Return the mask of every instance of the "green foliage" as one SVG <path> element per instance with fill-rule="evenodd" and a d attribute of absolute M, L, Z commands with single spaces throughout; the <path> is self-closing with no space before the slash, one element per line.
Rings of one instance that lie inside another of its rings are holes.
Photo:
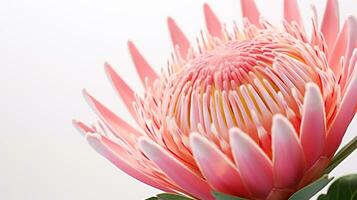
<path fill-rule="evenodd" d="M 159 194 L 155 197 L 152 197 L 145 200 L 194 200 L 191 198 L 176 194 L 165 193 L 161 193 L 163 194 Z"/>
<path fill-rule="evenodd" d="M 289 199 L 290 200 L 308 200 L 312 197 L 328 184 L 332 179 L 333 178 L 328 178 L 328 177 L 327 173 L 320 178 L 308 185 L 298 191 L 292 195 Z"/>
<path fill-rule="evenodd" d="M 215 192 L 217 191 L 211 193 L 214 195 L 214 196 L 216 200 L 248 200 L 244 198 L 243 198 L 230 195 L 224 194 L 225 193 Z"/>
<path fill-rule="evenodd" d="M 327 168 L 326 167 L 325 173 L 327 174 L 329 173 L 337 166 L 346 158 L 357 148 L 357 136 L 356 136 L 337 153 L 333 158 L 333 159 Z"/>
<path fill-rule="evenodd" d="M 318 200 L 357 200 L 357 174 L 351 174 L 353 175 L 349 175 L 338 178 L 337 180 L 332 183 L 328 190 L 327 194 L 323 194 L 318 197 Z"/>

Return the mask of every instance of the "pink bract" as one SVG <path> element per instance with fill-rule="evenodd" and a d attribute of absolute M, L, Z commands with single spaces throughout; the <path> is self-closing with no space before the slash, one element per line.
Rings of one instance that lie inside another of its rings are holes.
<path fill-rule="evenodd" d="M 251 199 L 287 199 L 291 194 L 320 176 L 339 146 L 343 136 L 356 111 L 357 93 L 357 49 L 357 22 L 355 16 L 348 17 L 340 29 L 338 5 L 337 0 L 328 0 L 322 24 L 318 24 L 316 15 L 312 18 L 313 28 L 312 35 L 307 35 L 298 10 L 296 0 L 284 0 L 284 18 L 282 26 L 276 27 L 262 19 L 253 1 L 249 0 L 241 0 L 244 27 L 240 28 L 235 24 L 230 32 L 219 20 L 208 5 L 204 5 L 204 13 L 206 21 L 207 31 L 202 31 L 195 45 L 189 41 L 172 18 L 168 18 L 168 25 L 175 51 L 166 68 L 159 75 L 153 70 L 132 42 L 128 43 L 130 53 L 146 92 L 141 96 L 134 93 L 108 63 L 105 67 L 108 75 L 119 95 L 141 129 L 134 128 L 85 91 L 84 94 L 89 104 L 97 113 L 101 120 L 99 125 L 88 126 L 74 119 L 74 124 L 85 136 L 91 146 L 123 171 L 142 182 L 164 191 L 184 194 L 199 199 L 213 199 L 212 190 Z"/>

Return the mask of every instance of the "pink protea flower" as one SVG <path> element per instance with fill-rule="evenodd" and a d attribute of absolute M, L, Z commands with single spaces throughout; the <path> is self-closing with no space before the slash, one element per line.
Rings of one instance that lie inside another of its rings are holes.
<path fill-rule="evenodd" d="M 141 129 L 134 128 L 119 117 L 86 92 L 85 97 L 102 121 L 98 126 L 88 126 L 81 122 L 74 121 L 75 126 L 83 133 L 91 146 L 119 168 L 131 176 L 147 184 L 164 191 L 184 194 L 199 199 L 213 199 L 211 192 L 216 191 L 251 199 L 285 199 L 298 189 L 319 177 L 328 164 L 339 146 L 343 136 L 356 111 L 357 93 L 357 75 L 356 71 L 357 51 L 357 22 L 354 16 L 349 17 L 340 30 L 337 0 L 328 0 L 322 24 L 318 24 L 316 15 L 312 18 L 313 30 L 310 38 L 305 31 L 295 0 L 284 0 L 284 19 L 281 27 L 275 27 L 259 17 L 259 13 L 252 0 L 241 0 L 242 10 L 244 17 L 244 28 L 233 27 L 233 31 L 229 31 L 220 22 L 208 5 L 203 6 L 208 32 L 202 31 L 196 45 L 190 43 L 173 19 L 168 18 L 168 25 L 175 50 L 167 68 L 158 76 L 139 52 L 132 42 L 127 43 L 137 70 L 146 90 L 143 96 L 136 95 L 112 68 L 107 63 L 105 68 L 112 83 Z"/>

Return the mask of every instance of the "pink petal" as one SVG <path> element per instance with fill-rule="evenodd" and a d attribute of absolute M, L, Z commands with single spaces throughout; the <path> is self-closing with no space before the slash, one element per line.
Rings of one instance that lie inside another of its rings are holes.
<path fill-rule="evenodd" d="M 143 169 L 143 167 L 138 164 L 138 157 L 143 162 L 148 162 L 148 161 L 142 154 L 141 157 L 135 154 L 135 158 L 132 154 L 128 154 L 126 149 L 123 148 L 109 139 L 104 136 L 101 136 L 101 141 L 103 145 L 113 152 L 115 156 L 119 159 L 119 161 L 123 162 L 129 166 L 131 170 L 136 171 L 141 175 L 146 176 L 144 177 L 139 177 L 138 181 L 139 180 L 144 179 L 145 181 L 151 183 L 148 185 L 154 184 L 156 188 L 159 187 L 163 189 L 163 191 L 167 191 L 174 192 L 174 191 L 183 192 L 183 190 L 175 185 L 169 180 L 165 177 L 161 175 L 157 175 L 157 174 L 159 172 L 153 171 L 158 169 Z"/>
<path fill-rule="evenodd" d="M 190 47 L 190 43 L 189 41 L 181 30 L 176 23 L 170 16 L 167 20 L 167 22 L 169 29 L 172 42 L 174 47 L 178 46 L 181 54 L 184 59 L 187 55 L 188 51 Z"/>
<path fill-rule="evenodd" d="M 339 9 L 338 0 L 328 0 L 326 6 L 321 26 L 321 32 L 322 32 L 329 50 L 329 52 L 331 51 L 335 42 L 337 35 L 339 32 Z"/>
<path fill-rule="evenodd" d="M 87 135 L 87 140 L 90 145 L 99 153 L 113 163 L 113 164 L 124 172 L 136 179 L 146 184 L 156 188 L 164 191 L 171 192 L 175 191 L 170 188 L 163 182 L 157 179 L 151 178 L 142 173 L 138 170 L 137 171 L 138 166 L 133 166 L 129 165 L 125 162 L 128 158 L 122 159 L 113 152 L 114 151 L 107 147 L 109 146 L 103 144 L 97 136 L 93 135 Z"/>
<path fill-rule="evenodd" d="M 306 87 L 306 89 L 303 106 L 300 134 L 301 143 L 303 148 L 307 165 L 307 168 L 310 168 L 318 159 L 323 153 L 325 147 L 326 133 L 326 124 L 324 102 L 320 91 L 317 85 L 310 83 Z"/>
<path fill-rule="evenodd" d="M 210 34 L 213 36 L 221 38 L 222 36 L 222 27 L 221 23 L 217 17 L 209 6 L 208 4 L 204 4 L 204 12 L 206 24 L 206 26 Z"/>
<path fill-rule="evenodd" d="M 194 157 L 198 165 L 204 176 L 208 182 L 215 190 L 229 194 L 240 196 L 247 196 L 247 193 L 243 184 L 239 173 L 236 168 L 230 160 L 211 142 L 197 133 L 191 133 L 190 138 L 190 142 Z"/>
<path fill-rule="evenodd" d="M 241 0 L 241 5 L 242 13 L 243 17 L 247 18 L 250 22 L 251 23 L 259 27 L 260 27 L 260 21 L 259 23 L 260 14 L 254 2 L 254 0 Z"/>
<path fill-rule="evenodd" d="M 247 134 L 236 128 L 230 128 L 230 141 L 232 149 L 233 156 L 242 178 L 249 191 L 254 195 L 259 198 L 263 198 L 267 196 L 273 187 L 273 179 L 272 164 L 270 160 L 260 148 Z"/>
<path fill-rule="evenodd" d="M 86 99 L 88 103 L 98 115 L 109 127 L 114 134 L 119 137 L 122 138 L 126 141 L 131 143 L 132 139 L 131 134 L 137 137 L 141 136 L 142 134 L 137 130 L 132 127 L 120 118 L 117 116 L 92 96 L 85 91 L 83 91 L 85 98 Z"/>
<path fill-rule="evenodd" d="M 123 101 L 129 111 L 135 120 L 137 120 L 136 113 L 136 112 L 133 106 L 133 103 L 135 100 L 134 92 L 132 90 L 121 78 L 107 62 L 105 65 L 105 69 L 110 80 L 111 80 L 112 84 L 119 95 Z"/>
<path fill-rule="evenodd" d="M 305 26 L 303 25 L 300 13 L 297 2 L 296 0 L 284 0 L 284 19 L 288 22 L 292 22 L 294 21 L 302 28 Z"/>
<path fill-rule="evenodd" d="M 128 41 L 128 48 L 132 58 L 133 62 L 138 73 L 143 84 L 144 85 L 146 85 L 145 80 L 145 79 L 147 76 L 150 81 L 153 81 L 158 78 L 158 76 L 154 70 L 152 68 L 147 62 L 145 59 L 140 53 L 132 41 Z"/>
<path fill-rule="evenodd" d="M 348 126 L 353 118 L 355 114 L 357 103 L 357 73 L 354 73 L 342 99 L 339 110 L 338 110 L 334 120 L 331 125 L 329 130 L 328 130 L 326 150 L 326 155 L 330 157 L 335 153 L 339 146 L 346 131 Z"/>
<path fill-rule="evenodd" d="M 189 169 L 170 154 L 160 146 L 149 139 L 145 138 L 139 138 L 139 145 L 144 154 L 152 161 L 157 164 L 159 168 L 165 172 L 167 176 L 173 180 L 180 187 L 191 195 L 201 199 L 213 200 L 214 199 L 210 192 L 211 192 L 210 186 L 200 177 L 195 174 Z"/>
<path fill-rule="evenodd" d="M 120 147 L 113 143 L 108 139 L 96 133 L 83 132 L 82 126 L 77 123 L 73 124 L 80 130 L 82 134 L 86 135 L 86 138 L 89 144 L 99 153 L 106 158 L 116 166 L 124 172 L 136 179 L 144 183 L 163 191 L 172 192 L 173 190 L 164 182 L 158 179 L 150 178 L 138 170 L 136 170 L 140 167 L 136 166 L 130 165 L 127 158 L 121 158 L 120 155 L 116 154 L 115 151 L 119 151 Z M 112 148 L 115 147 L 115 149 L 112 149 L 104 143 L 111 144 Z"/>
<path fill-rule="evenodd" d="M 350 16 L 346 21 L 340 33 L 339 34 L 333 50 L 329 57 L 329 63 L 334 73 L 338 76 L 340 73 L 342 69 L 339 64 L 340 62 L 341 56 L 344 56 L 346 63 L 347 64 L 349 60 L 352 55 L 353 50 L 357 47 L 357 38 L 355 35 L 357 31 L 357 21 L 355 17 L 354 16 Z"/>
<path fill-rule="evenodd" d="M 295 130 L 292 124 L 281 114 L 278 114 L 273 117 L 272 132 L 272 141 L 273 161 L 274 183 L 275 187 L 280 188 L 291 188 L 297 185 L 299 181 L 303 175 L 305 166 L 303 151 Z"/>
<path fill-rule="evenodd" d="M 77 120 L 72 120 L 72 123 L 75 128 L 84 136 L 87 134 L 85 133 L 94 133 L 95 131 L 91 128 L 85 124 Z"/>

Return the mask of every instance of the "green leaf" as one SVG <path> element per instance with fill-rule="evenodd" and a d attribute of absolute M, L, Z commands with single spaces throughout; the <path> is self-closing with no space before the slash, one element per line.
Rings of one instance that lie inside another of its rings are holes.
<path fill-rule="evenodd" d="M 248 200 L 243 198 L 242 198 L 230 195 L 229 195 L 222 193 L 214 191 L 212 194 L 213 194 L 216 200 Z"/>
<path fill-rule="evenodd" d="M 323 194 L 318 197 L 318 200 L 357 200 L 357 174 L 351 174 L 353 175 L 349 175 L 338 178 L 337 180 L 332 183 L 327 192 L 327 194 Z"/>
<path fill-rule="evenodd" d="M 312 197 L 327 185 L 333 178 L 328 178 L 328 175 L 326 174 L 324 175 L 315 181 L 301 189 L 292 195 L 289 199 L 290 200 L 308 200 Z"/>
<path fill-rule="evenodd" d="M 357 148 L 357 136 L 356 136 L 339 151 L 333 158 L 333 159 L 329 165 L 325 170 L 325 174 L 327 174 L 329 173 L 337 166 L 347 157 Z"/>
<path fill-rule="evenodd" d="M 352 196 L 351 200 L 357 200 L 357 190 Z"/>
<path fill-rule="evenodd" d="M 194 200 L 192 199 L 191 198 L 176 194 L 166 193 L 161 193 L 163 194 L 159 194 L 155 197 L 151 197 L 146 199 L 147 200 Z"/>
<path fill-rule="evenodd" d="M 157 200 L 192 200 L 194 199 L 177 194 L 165 193 L 161 193 L 163 194 L 158 194 L 157 196 Z"/>

